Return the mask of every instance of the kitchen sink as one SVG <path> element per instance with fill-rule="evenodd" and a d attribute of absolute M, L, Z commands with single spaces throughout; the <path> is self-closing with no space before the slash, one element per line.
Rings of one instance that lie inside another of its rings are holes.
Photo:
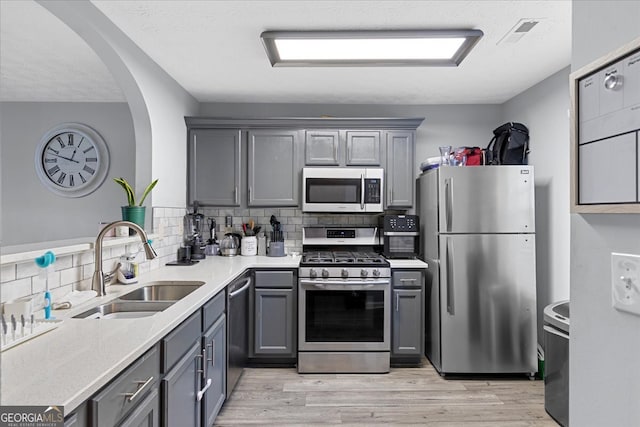
<path fill-rule="evenodd" d="M 197 289 L 205 283 L 198 281 L 158 281 L 152 282 L 146 286 L 140 288 L 119 297 L 119 299 L 129 301 L 142 301 L 146 302 L 151 301 L 178 301 Z"/>
<path fill-rule="evenodd" d="M 121 319 L 147 317 L 155 314 L 166 309 L 174 303 L 170 301 L 157 302 L 121 301 L 113 301 L 113 302 L 100 305 L 77 315 L 73 318 L 96 319 Z"/>

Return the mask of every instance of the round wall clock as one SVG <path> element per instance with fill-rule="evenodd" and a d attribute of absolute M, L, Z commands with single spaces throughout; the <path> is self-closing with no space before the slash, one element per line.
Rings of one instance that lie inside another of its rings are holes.
<path fill-rule="evenodd" d="M 56 194 L 66 197 L 80 197 L 88 195 L 97 189 L 103 182 L 107 174 L 109 166 L 109 153 L 106 143 L 96 131 L 85 125 L 77 123 L 64 123 L 48 131 L 41 140 L 35 153 L 35 164 L 37 175 L 46 188 Z"/>

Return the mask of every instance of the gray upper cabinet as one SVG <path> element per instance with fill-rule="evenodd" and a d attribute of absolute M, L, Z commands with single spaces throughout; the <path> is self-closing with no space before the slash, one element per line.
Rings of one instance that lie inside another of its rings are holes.
<path fill-rule="evenodd" d="M 248 130 L 248 206 L 297 206 L 299 202 L 300 167 L 301 168 L 299 155 L 301 142 L 301 132 L 296 130 L 286 130 L 264 129 L 266 130 Z"/>
<path fill-rule="evenodd" d="M 413 207 L 415 178 L 414 170 L 415 132 L 411 131 L 385 131 L 386 147 L 386 166 L 385 170 L 386 186 L 385 208 L 408 208 Z"/>
<path fill-rule="evenodd" d="M 189 134 L 188 155 L 188 202 L 191 206 L 196 199 L 200 205 L 211 206 L 240 206 L 241 178 L 241 131 L 236 129 L 191 129 Z"/>
<path fill-rule="evenodd" d="M 364 165 L 367 166 L 381 166 L 381 154 L 380 131 L 360 131 L 346 130 L 345 135 L 347 152 L 346 159 L 346 166 L 353 166 Z"/>
<path fill-rule="evenodd" d="M 253 118 L 249 119 L 231 118 L 185 117 L 188 130 L 188 202 L 191 206 L 196 199 L 203 206 L 230 206 L 257 207 L 300 206 L 302 167 L 385 167 L 385 209 L 407 209 L 413 207 L 414 193 L 414 160 L 415 130 L 422 122 L 424 118 Z"/>
<path fill-rule="evenodd" d="M 305 137 L 305 165 L 310 166 L 339 166 L 341 162 L 341 153 L 340 135 L 339 131 L 326 129 L 327 130 L 307 130 Z"/>

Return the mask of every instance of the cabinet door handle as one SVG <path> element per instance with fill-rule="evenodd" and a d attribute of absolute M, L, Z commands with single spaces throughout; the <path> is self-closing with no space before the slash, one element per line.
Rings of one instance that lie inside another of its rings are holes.
<path fill-rule="evenodd" d="M 124 396 L 129 399 L 126 399 L 130 402 L 134 400 L 146 387 L 148 385 L 153 381 L 154 377 L 152 376 L 145 381 L 135 381 L 135 382 L 138 386 L 138 387 L 135 392 L 131 393 L 124 393 Z"/>
<path fill-rule="evenodd" d="M 365 175 L 361 174 L 361 211 L 364 211 L 365 205 L 365 181 L 364 176 Z"/>
<path fill-rule="evenodd" d="M 212 383 L 212 379 L 208 377 L 206 385 L 199 391 L 197 393 L 197 401 L 201 401 L 204 395 Z"/>
<path fill-rule="evenodd" d="M 234 187 L 234 203 L 238 204 L 238 189 L 237 187 L 238 186 Z"/>
<path fill-rule="evenodd" d="M 248 189 L 248 200 L 250 204 L 252 202 L 251 195 L 251 186 L 249 186 Z"/>
<path fill-rule="evenodd" d="M 399 298 L 400 294 L 398 293 L 396 293 L 396 310 L 394 311 L 398 312 L 399 310 Z"/>
<path fill-rule="evenodd" d="M 211 357 L 210 359 L 208 358 L 207 357 L 206 362 L 211 362 L 211 367 L 215 367 L 215 364 L 214 351 L 215 353 L 214 340 L 207 345 L 207 348 L 211 348 Z"/>

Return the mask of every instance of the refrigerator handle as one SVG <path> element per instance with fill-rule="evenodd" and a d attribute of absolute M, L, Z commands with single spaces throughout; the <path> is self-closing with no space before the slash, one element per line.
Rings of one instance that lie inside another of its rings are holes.
<path fill-rule="evenodd" d="M 446 271 L 446 289 L 447 295 L 446 299 L 447 305 L 447 312 L 451 315 L 455 315 L 454 303 L 453 288 L 453 268 L 452 264 L 453 254 L 453 249 L 451 246 L 451 240 L 447 238 L 446 247 L 445 259 Z"/>
<path fill-rule="evenodd" d="M 450 232 L 452 228 L 453 199 L 452 178 L 446 178 L 445 181 L 445 231 Z"/>

